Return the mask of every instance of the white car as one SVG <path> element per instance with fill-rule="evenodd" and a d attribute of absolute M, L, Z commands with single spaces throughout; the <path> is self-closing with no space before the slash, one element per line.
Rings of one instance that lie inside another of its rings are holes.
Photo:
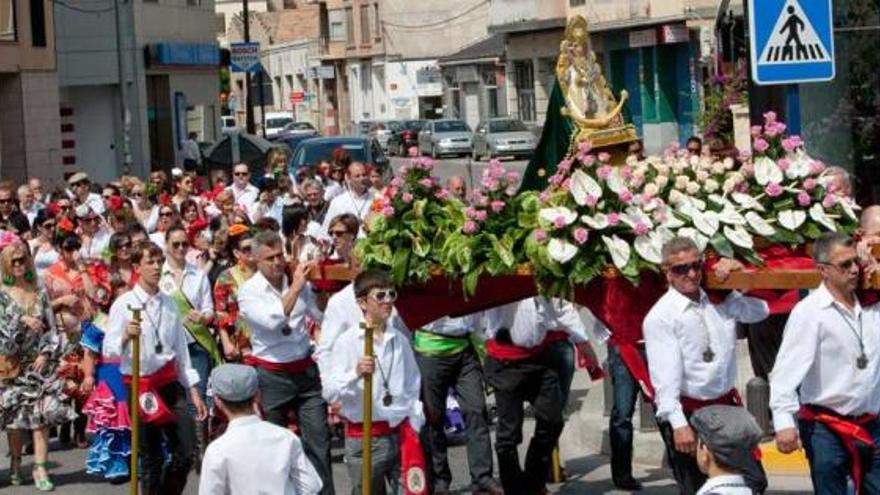
<path fill-rule="evenodd" d="M 294 122 L 291 112 L 267 112 L 265 116 L 265 137 L 268 138 L 273 136 L 284 130 L 287 125 Z"/>

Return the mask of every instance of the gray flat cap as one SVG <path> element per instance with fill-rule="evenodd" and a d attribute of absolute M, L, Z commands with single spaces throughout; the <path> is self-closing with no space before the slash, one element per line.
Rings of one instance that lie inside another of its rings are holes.
<path fill-rule="evenodd" d="M 212 387 L 215 395 L 224 400 L 230 402 L 243 402 L 253 397 L 258 392 L 258 381 L 257 374 L 254 368 L 250 366 L 237 364 L 223 364 L 214 369 L 211 374 Z"/>
<path fill-rule="evenodd" d="M 691 424 L 697 435 L 708 448 L 719 462 L 731 468 L 742 470 L 748 465 L 755 449 L 761 441 L 762 431 L 753 417 L 744 407 L 718 405 L 701 408 L 691 416 Z"/>

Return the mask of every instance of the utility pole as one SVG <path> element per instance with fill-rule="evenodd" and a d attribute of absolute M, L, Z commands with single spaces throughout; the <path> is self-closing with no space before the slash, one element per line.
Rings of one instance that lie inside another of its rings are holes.
<path fill-rule="evenodd" d="M 124 59 L 123 25 L 122 12 L 119 4 L 125 0 L 113 0 L 116 22 L 116 33 L 117 65 L 121 105 L 121 115 L 122 133 L 123 175 L 127 175 L 131 174 L 132 157 L 131 152 L 131 138 L 130 133 L 131 121 L 129 108 L 127 80 Z"/>
<path fill-rule="evenodd" d="M 246 113 L 246 132 L 250 134 L 255 134 L 255 128 L 253 108 L 251 104 L 251 74 L 248 70 L 245 74 L 245 85 L 247 97 L 244 98 L 244 102 Z M 244 40 L 246 43 L 251 41 L 250 37 L 249 14 L 249 4 L 248 0 L 242 0 L 243 14 L 243 18 Z"/>

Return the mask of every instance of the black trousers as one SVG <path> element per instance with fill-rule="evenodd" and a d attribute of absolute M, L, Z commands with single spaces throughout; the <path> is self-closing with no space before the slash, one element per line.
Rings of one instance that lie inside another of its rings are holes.
<path fill-rule="evenodd" d="M 772 315 L 760 322 L 746 325 L 747 339 L 751 364 L 755 376 L 768 380 L 768 376 L 774 365 L 776 357 L 781 345 L 784 328 L 788 318 L 787 314 Z"/>
<path fill-rule="evenodd" d="M 463 352 L 448 356 L 433 356 L 416 353 L 416 359 L 422 375 L 422 393 L 427 415 L 431 453 L 431 468 L 434 474 L 434 479 L 450 484 L 452 477 L 447 454 L 448 446 L 444 427 L 447 393 L 450 387 L 455 386 L 459 399 L 459 403 L 465 417 L 468 463 L 472 484 L 484 488 L 492 484 L 493 461 L 488 416 L 484 394 L 485 389 L 482 368 L 473 347 L 469 347 Z"/>
<path fill-rule="evenodd" d="M 551 463 L 551 455 L 563 428 L 563 400 L 554 352 L 546 351 L 538 356 L 523 360 L 499 360 L 489 356 L 485 363 L 486 379 L 495 388 L 497 414 L 496 445 L 500 477 L 505 493 L 524 495 L 541 494 L 545 488 L 545 482 Z M 525 402 L 531 403 L 536 419 L 535 431 L 528 448 L 524 469 L 520 465 L 517 447 L 522 441 L 522 430 Z"/>
<path fill-rule="evenodd" d="M 176 382 L 157 389 L 158 394 L 175 417 L 173 422 L 161 425 L 140 422 L 140 445 L 139 452 L 142 469 L 141 480 L 141 490 L 144 495 L 179 495 L 183 493 L 192 463 L 192 455 L 195 442 L 195 422 L 190 414 L 187 398 L 187 392 L 180 383 Z M 163 437 L 167 442 L 171 457 L 170 464 L 164 466 Z"/>
<path fill-rule="evenodd" d="M 317 364 L 313 364 L 301 373 L 291 374 L 275 372 L 256 367 L 261 395 L 261 403 L 266 420 L 284 428 L 288 427 L 288 415 L 291 410 L 295 413 L 300 430 L 304 451 L 323 482 L 322 495 L 334 495 L 334 489 L 330 453 L 330 432 L 327 420 L 328 409 L 326 401 L 322 398 L 322 387 Z"/>

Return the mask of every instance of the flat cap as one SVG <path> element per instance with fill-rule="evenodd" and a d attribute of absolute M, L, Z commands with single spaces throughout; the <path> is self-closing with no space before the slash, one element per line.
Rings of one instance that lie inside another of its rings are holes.
<path fill-rule="evenodd" d="M 697 435 L 713 454 L 717 461 L 731 468 L 743 471 L 752 458 L 754 449 L 759 445 L 763 433 L 754 418 L 744 407 L 720 405 L 701 408 L 691 416 L 691 424 Z"/>
<path fill-rule="evenodd" d="M 69 185 L 73 185 L 82 181 L 88 181 L 90 176 L 84 172 L 77 172 L 70 176 L 67 181 Z"/>
<path fill-rule="evenodd" d="M 226 401 L 233 402 L 243 402 L 253 397 L 258 392 L 258 381 L 257 374 L 254 368 L 250 366 L 238 364 L 223 364 L 214 369 L 211 374 L 212 387 L 216 396 Z"/>

